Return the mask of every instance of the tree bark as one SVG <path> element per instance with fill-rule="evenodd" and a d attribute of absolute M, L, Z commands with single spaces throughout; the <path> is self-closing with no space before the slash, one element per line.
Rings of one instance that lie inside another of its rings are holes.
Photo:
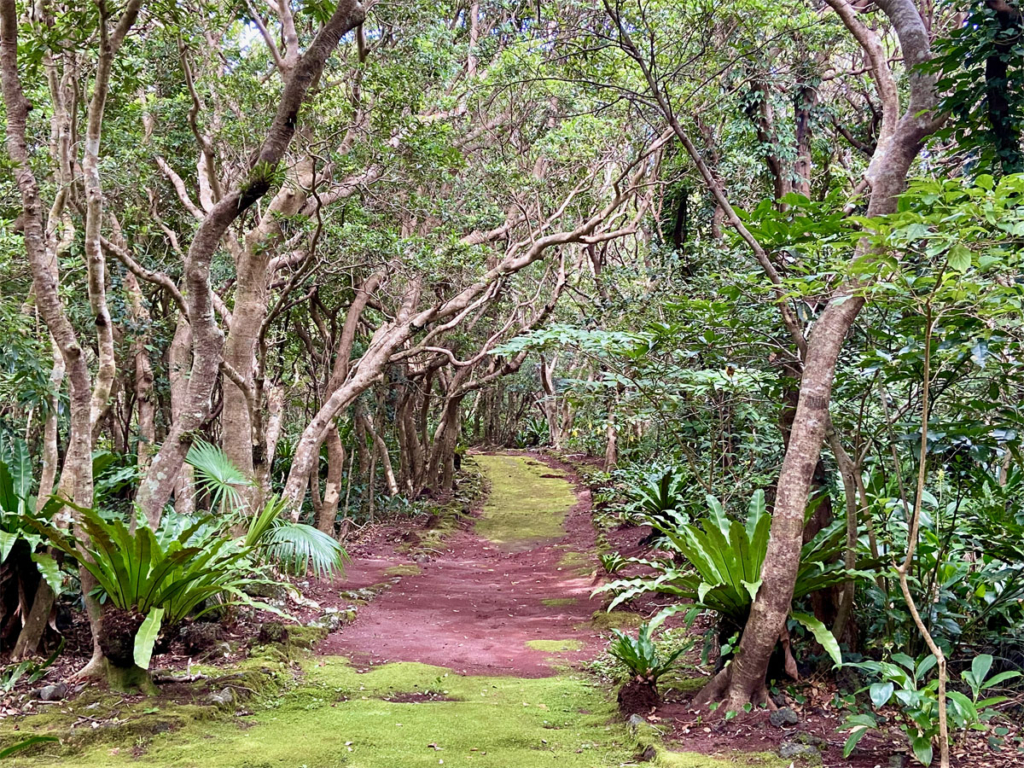
<path fill-rule="evenodd" d="M 313 84 L 318 81 L 327 60 L 345 34 L 363 22 L 365 12 L 357 0 L 340 0 L 331 16 L 318 32 L 287 78 L 275 116 L 267 135 L 243 183 L 222 197 L 203 219 L 188 251 L 185 270 L 190 324 L 193 332 L 193 363 L 187 389 L 186 402 L 179 419 L 175 422 L 140 486 L 138 503 L 152 528 L 158 526 L 163 507 L 176 486 L 179 473 L 195 433 L 209 417 L 211 395 L 219 375 L 224 338 L 214 316 L 214 298 L 210 283 L 210 268 L 213 255 L 231 224 L 267 192 L 273 176 L 294 136 L 300 110 Z M 305 485 L 312 459 L 308 449 L 303 457 L 305 471 L 300 482 Z M 302 491 L 293 485 L 291 492 L 296 498 Z M 315 435 L 318 439 L 323 430 L 322 424 Z"/>
<path fill-rule="evenodd" d="M 726 710 L 738 711 L 747 703 L 761 703 L 766 697 L 765 678 L 769 660 L 788 615 L 799 563 L 805 509 L 828 423 L 828 409 L 836 365 L 846 335 L 865 303 L 858 283 L 845 285 L 824 309 L 808 341 L 798 403 L 780 477 L 768 548 L 762 572 L 762 581 L 733 663 L 719 674 L 698 697 L 701 704 L 724 693 Z M 909 76 L 911 95 L 906 112 L 895 125 L 883 125 L 883 135 L 866 174 L 871 190 L 867 214 L 874 216 L 895 212 L 897 195 L 903 190 L 909 170 L 925 139 L 940 126 L 944 117 L 935 115 L 937 100 L 934 76 L 912 68 Z M 884 12 L 897 32 L 906 65 L 913 68 L 931 57 L 929 36 L 916 6 L 909 0 L 877 0 L 878 7 Z M 874 62 L 876 82 L 885 99 L 895 96 L 888 90 L 892 80 L 884 56 L 879 59 L 877 37 L 861 24 L 845 0 L 828 0 Z M 891 117 L 895 111 L 891 104 L 886 109 Z M 860 247 L 856 256 L 866 253 Z"/>

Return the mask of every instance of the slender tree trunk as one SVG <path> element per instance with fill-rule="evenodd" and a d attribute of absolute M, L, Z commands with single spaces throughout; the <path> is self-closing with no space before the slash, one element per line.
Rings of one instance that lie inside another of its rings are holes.
<path fill-rule="evenodd" d="M 192 329 L 186 318 L 179 315 L 173 337 L 167 353 L 167 361 L 170 391 L 172 426 L 181 418 L 187 402 L 188 376 L 191 366 Z M 174 492 L 175 511 L 181 515 L 192 515 L 195 510 L 195 489 L 192 466 L 183 463 L 175 483 Z"/>

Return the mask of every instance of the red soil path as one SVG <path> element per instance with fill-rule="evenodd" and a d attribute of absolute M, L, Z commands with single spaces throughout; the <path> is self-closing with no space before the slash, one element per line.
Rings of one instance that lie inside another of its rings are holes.
<path fill-rule="evenodd" d="M 319 647 L 320 654 L 347 656 L 359 665 L 409 660 L 446 667 L 463 674 L 511 675 L 538 678 L 554 674 L 553 664 L 576 663 L 596 657 L 606 642 L 588 622 L 602 604 L 589 598 L 593 580 L 558 564 L 568 550 L 587 554 L 596 569 L 590 491 L 577 485 L 577 503 L 565 517 L 565 534 L 561 539 L 510 552 L 469 531 L 459 531 L 446 540 L 446 550 L 438 557 L 420 565 L 421 575 L 403 576 L 395 586 L 361 609 L 354 623 L 329 636 Z M 387 567 L 412 562 L 404 558 L 378 555 L 355 560 L 342 587 L 349 590 L 382 580 Z M 528 648 L 528 640 L 568 640 L 582 642 L 581 650 L 555 654 Z M 562 469 L 569 469 L 549 457 L 529 453 L 529 457 Z M 572 598 L 577 602 L 569 605 L 544 605 L 543 600 Z"/>

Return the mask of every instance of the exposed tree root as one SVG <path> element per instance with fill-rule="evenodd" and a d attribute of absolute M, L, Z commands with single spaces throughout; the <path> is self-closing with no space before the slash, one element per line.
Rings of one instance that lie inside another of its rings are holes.
<path fill-rule="evenodd" d="M 712 702 L 721 702 L 723 706 L 718 709 L 723 712 L 733 711 L 738 712 L 743 710 L 748 703 L 754 706 L 766 705 L 769 710 L 776 710 L 776 706 L 769 696 L 766 684 L 762 681 L 754 691 L 749 693 L 742 687 L 733 684 L 732 675 L 733 665 L 729 665 L 716 674 L 698 693 L 691 704 L 693 709 L 706 709 Z"/>

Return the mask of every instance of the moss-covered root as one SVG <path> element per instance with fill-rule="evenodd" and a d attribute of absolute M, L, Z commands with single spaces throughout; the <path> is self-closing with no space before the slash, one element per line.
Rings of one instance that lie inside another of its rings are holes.
<path fill-rule="evenodd" d="M 122 693 L 140 693 L 150 696 L 155 696 L 158 692 L 157 687 L 153 681 L 150 672 L 135 665 L 128 667 L 119 667 L 107 660 L 105 664 L 105 675 L 110 690 Z"/>

